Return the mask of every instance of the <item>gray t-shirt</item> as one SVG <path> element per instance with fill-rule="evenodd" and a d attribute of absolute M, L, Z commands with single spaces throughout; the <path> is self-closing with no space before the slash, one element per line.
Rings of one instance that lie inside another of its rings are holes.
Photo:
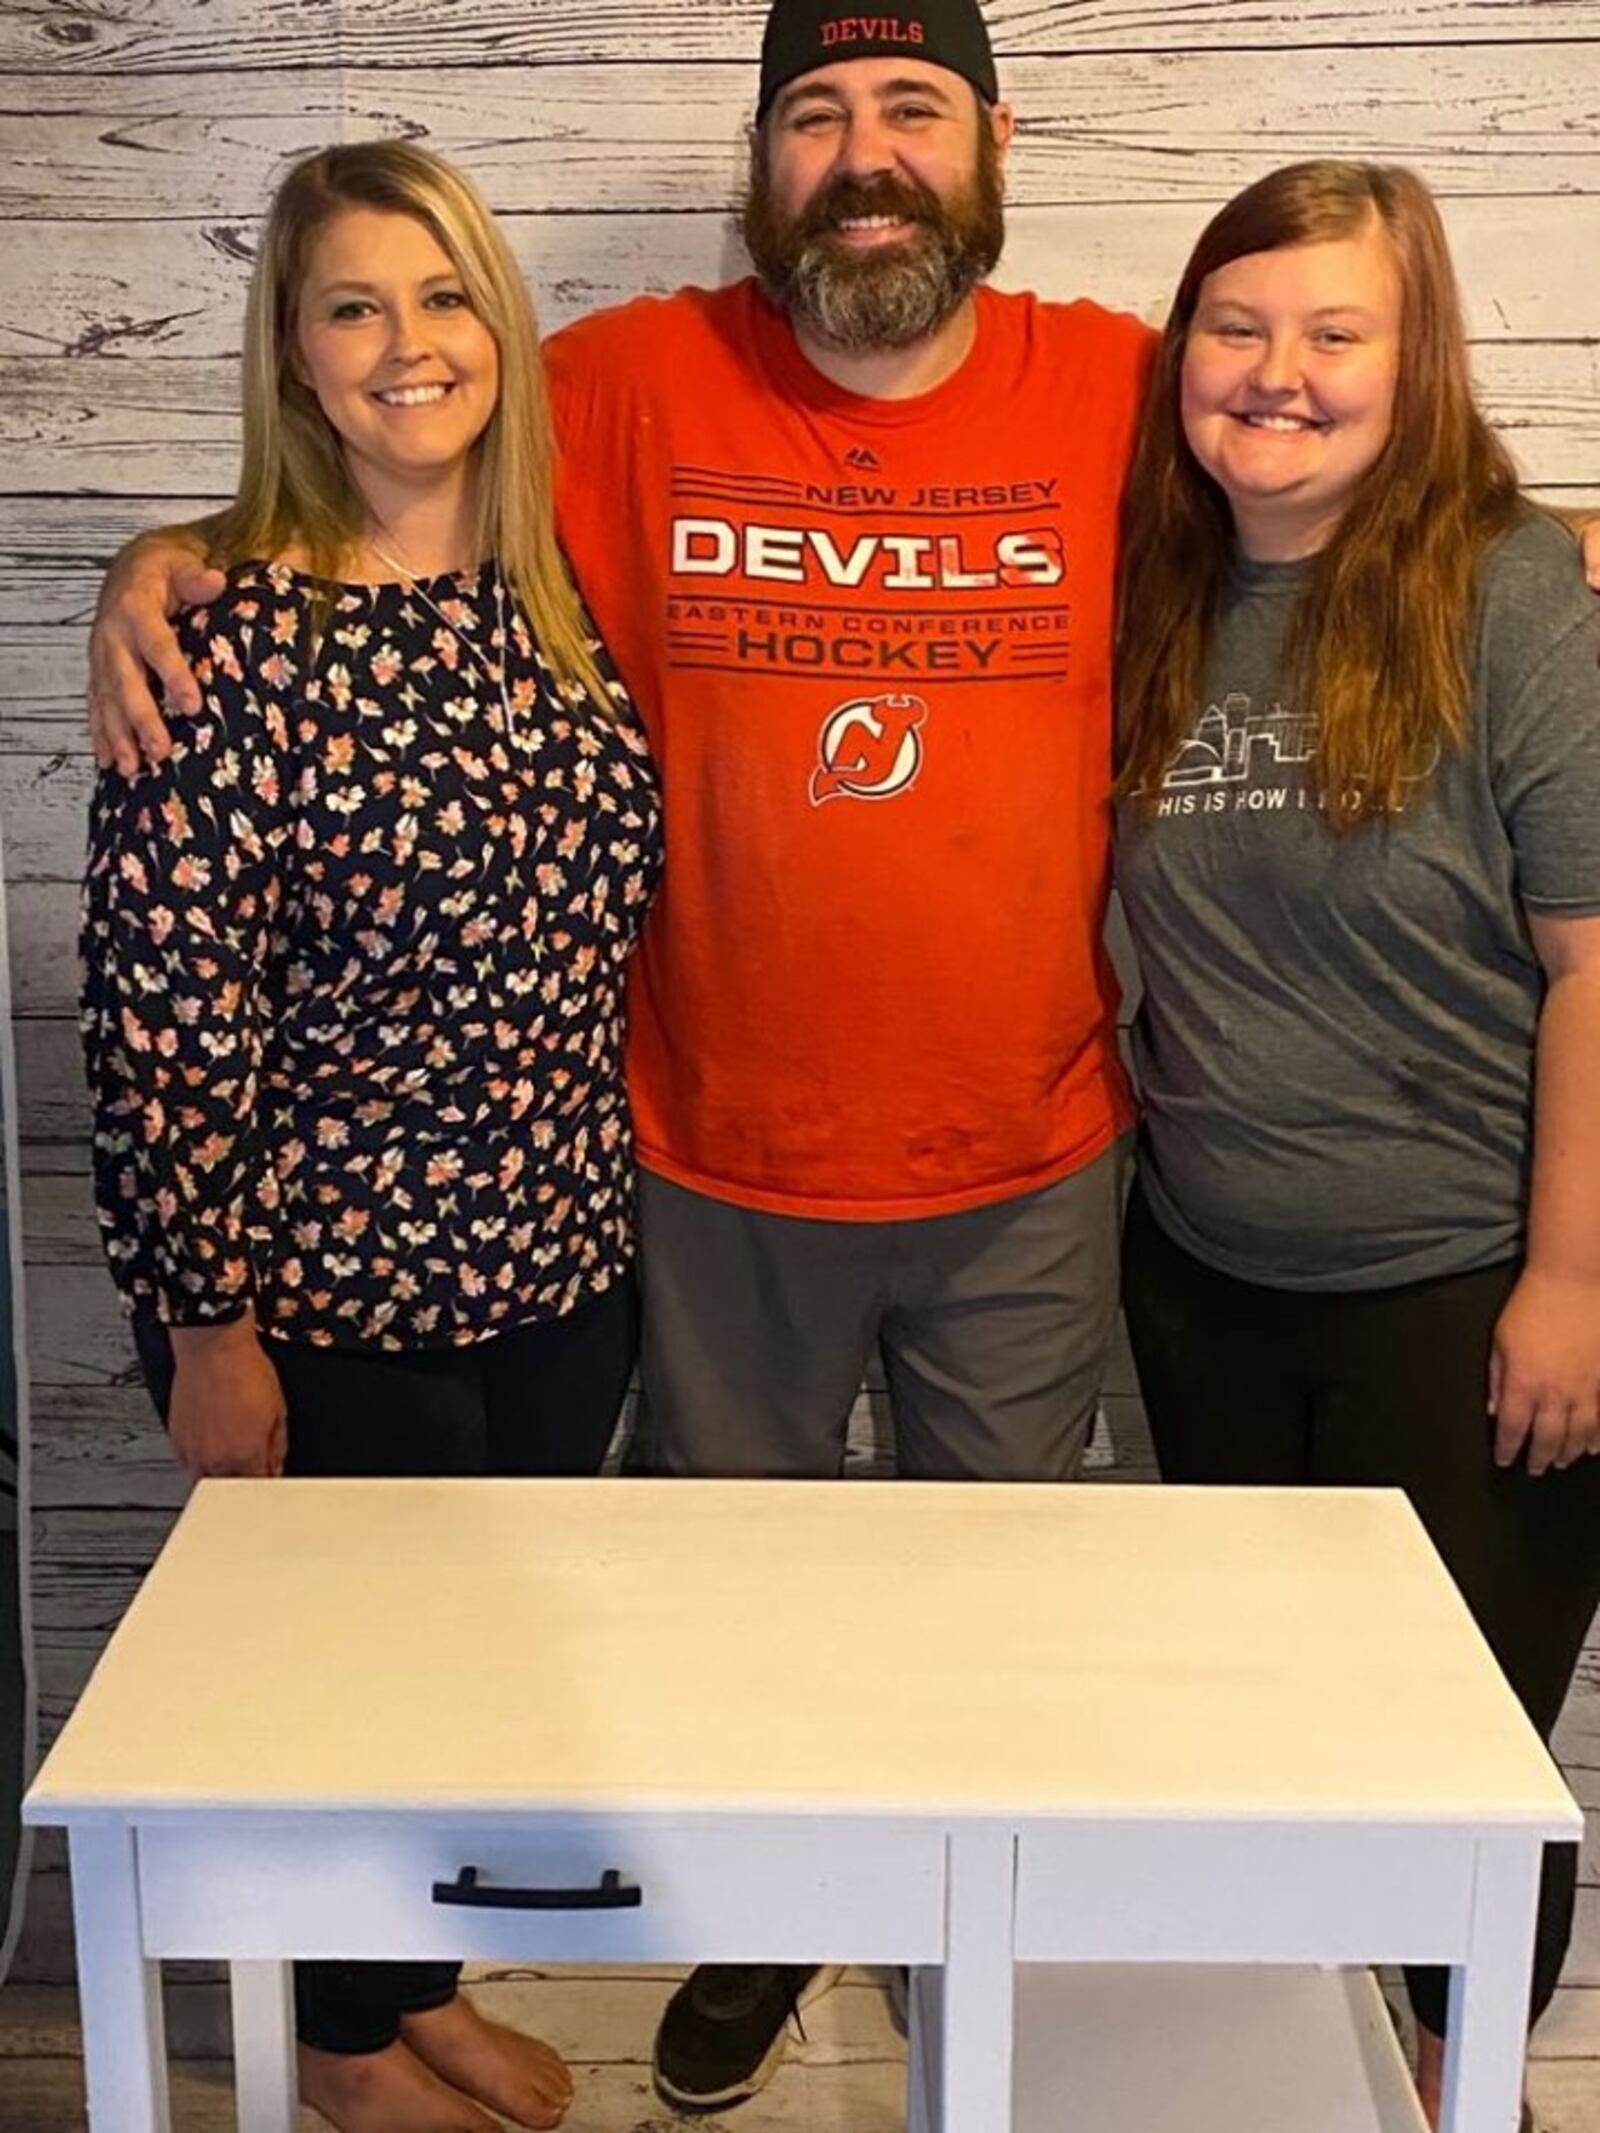
<path fill-rule="evenodd" d="M 1545 518 L 1519 526 L 1487 560 L 1477 620 L 1472 715 L 1465 751 L 1447 754 L 1415 802 L 1396 816 L 1337 838 L 1322 821 L 1313 778 L 1315 712 L 1286 701 L 1280 670 L 1288 623 L 1308 566 L 1240 564 L 1218 621 L 1200 717 L 1166 778 L 1155 820 L 1122 807 L 1117 826 L 1118 881 L 1144 978 L 1133 1048 L 1142 1101 L 1141 1176 L 1159 1224 L 1185 1249 L 1221 1271 L 1275 1288 L 1374 1289 L 1477 1268 L 1515 1257 L 1524 1244 L 1530 1166 L 1535 1032 L 1545 987 L 1524 912 L 1579 917 L 1600 909 L 1600 603 L 1586 587 L 1573 542 Z"/>

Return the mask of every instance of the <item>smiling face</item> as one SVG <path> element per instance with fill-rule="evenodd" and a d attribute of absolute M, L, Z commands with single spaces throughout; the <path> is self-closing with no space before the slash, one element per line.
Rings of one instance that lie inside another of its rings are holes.
<path fill-rule="evenodd" d="M 1181 378 L 1181 419 L 1195 459 L 1227 495 L 1241 549 L 1259 560 L 1288 560 L 1314 554 L 1327 543 L 1358 484 L 1380 456 L 1391 434 L 1401 341 L 1402 286 L 1391 242 L 1375 217 L 1355 236 L 1246 254 L 1205 277 L 1185 342 Z"/>
<path fill-rule="evenodd" d="M 854 349 L 907 347 L 938 330 L 995 264 L 1003 244 L 1002 165 L 1013 122 L 1006 106 L 987 107 L 963 78 L 944 68 L 889 57 L 836 63 L 803 76 L 781 90 L 755 142 L 751 186 L 743 223 L 747 246 L 767 291 L 830 345 Z"/>
<path fill-rule="evenodd" d="M 381 521 L 394 517 L 404 500 L 465 482 L 473 450 L 495 411 L 499 389 L 499 352 L 494 336 L 473 310 L 453 262 L 425 223 L 407 214 L 351 206 L 332 217 L 315 238 L 299 295 L 296 322 L 296 369 L 341 440 L 351 476 Z"/>

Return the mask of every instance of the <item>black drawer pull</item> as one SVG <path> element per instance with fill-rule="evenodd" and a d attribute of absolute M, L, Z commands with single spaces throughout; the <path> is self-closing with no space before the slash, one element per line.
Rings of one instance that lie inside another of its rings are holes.
<path fill-rule="evenodd" d="M 486 1887 L 479 1881 L 479 1868 L 463 1866 L 454 1882 L 435 1882 L 431 1897 L 436 1904 L 489 1909 L 547 1910 L 573 1911 L 636 1908 L 642 1904 L 642 1890 L 638 1884 L 623 1884 L 619 1870 L 604 1869 L 596 1886 L 581 1888 Z"/>

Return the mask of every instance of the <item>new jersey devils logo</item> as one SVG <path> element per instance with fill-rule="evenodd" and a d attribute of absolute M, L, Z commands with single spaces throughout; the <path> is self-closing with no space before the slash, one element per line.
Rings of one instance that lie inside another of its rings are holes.
<path fill-rule="evenodd" d="M 905 693 L 853 699 L 837 708 L 826 717 L 819 736 L 819 765 L 811 779 L 810 796 L 813 806 L 838 796 L 872 800 L 887 798 L 909 789 L 921 767 L 924 753 L 920 730 L 928 712 L 921 697 Z"/>

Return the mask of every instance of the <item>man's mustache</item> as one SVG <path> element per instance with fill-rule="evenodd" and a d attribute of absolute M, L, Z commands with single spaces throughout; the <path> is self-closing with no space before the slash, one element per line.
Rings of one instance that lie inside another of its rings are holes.
<path fill-rule="evenodd" d="M 925 224 L 937 220 L 938 202 L 926 189 L 889 178 L 869 184 L 851 180 L 836 181 L 823 196 L 809 203 L 800 220 L 799 232 L 804 238 L 836 234 L 847 221 L 880 215 L 913 224 Z"/>

